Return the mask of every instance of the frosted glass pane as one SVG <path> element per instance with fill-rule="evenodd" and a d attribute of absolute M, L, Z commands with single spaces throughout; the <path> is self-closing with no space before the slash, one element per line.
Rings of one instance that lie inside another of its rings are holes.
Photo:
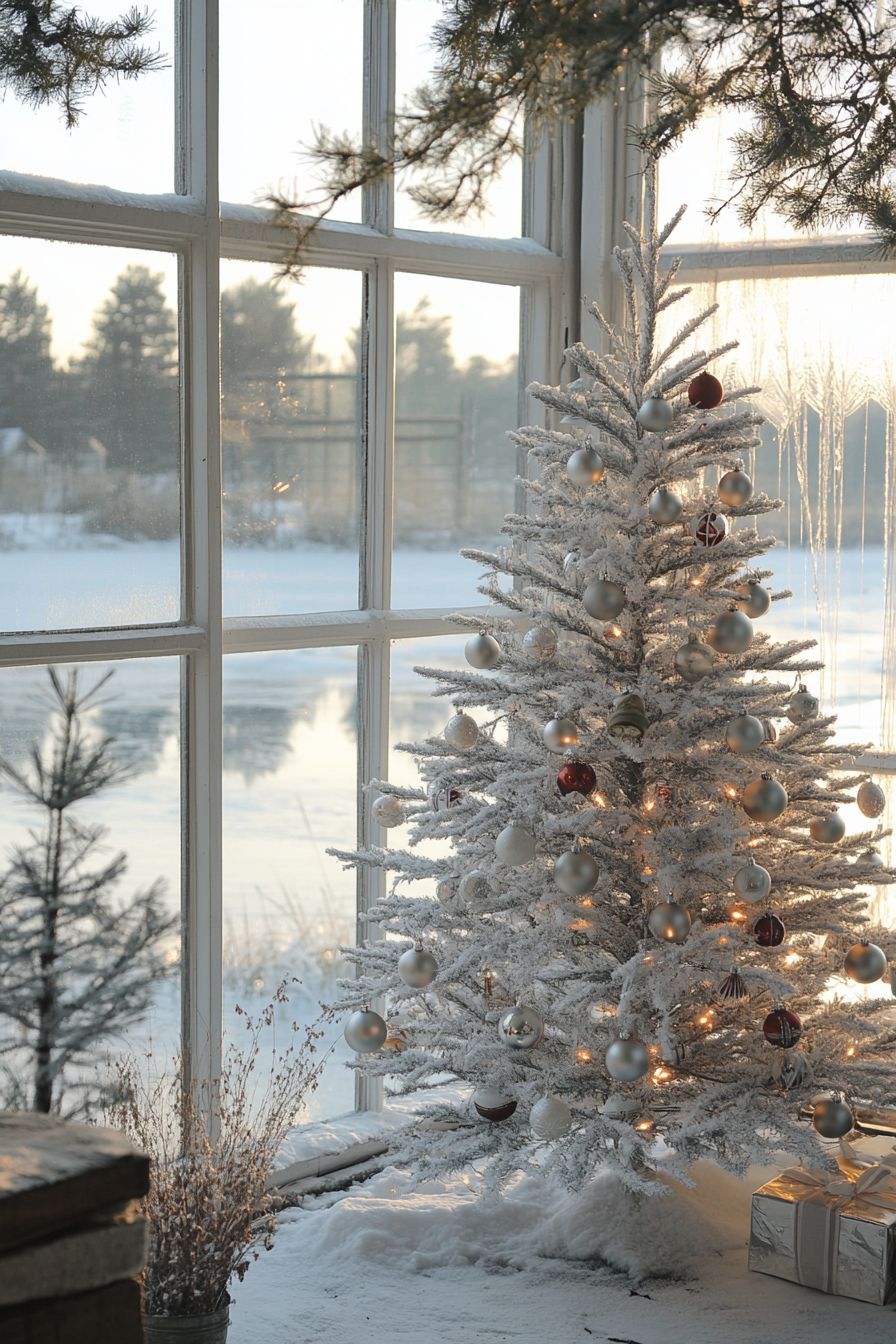
<path fill-rule="evenodd" d="M 358 600 L 359 501 L 363 459 L 361 393 L 358 361 L 363 279 L 359 272 L 309 268 L 300 285 L 277 286 L 270 266 L 230 261 L 222 263 L 222 366 L 224 494 L 224 615 L 270 615 L 355 608 Z"/>
<path fill-rule="evenodd" d="M 284 1025 L 316 1021 L 319 1001 L 334 997 L 336 976 L 343 973 L 336 948 L 355 939 L 356 875 L 324 852 L 328 846 L 352 849 L 356 835 L 357 651 L 337 648 L 230 656 L 224 662 L 224 826 L 225 1028 L 232 1032 L 239 1026 L 232 1012 L 237 1002 L 250 1011 L 266 1003 L 282 979 L 295 976 L 303 983 L 292 988 Z M 334 1043 L 335 1053 L 312 1100 L 310 1118 L 342 1113 L 354 1107 L 353 1074 L 342 1066 L 350 1056 L 338 1023 L 329 1025 L 321 1051 Z"/>
<path fill-rule="evenodd" d="M 0 241 L 0 535 L 4 580 L 0 590 L 0 630 L 13 631 L 148 624 L 177 621 L 180 610 L 179 392 L 176 258 L 170 254 L 1 236 Z"/>
<path fill-rule="evenodd" d="M 395 220 L 398 227 L 419 230 L 436 230 L 463 234 L 469 236 L 520 237 L 522 225 L 522 159 L 513 157 L 486 193 L 486 209 L 482 216 L 471 213 L 462 221 L 433 222 L 421 215 L 412 199 L 403 188 L 418 181 L 418 174 L 406 174 L 398 181 L 395 200 Z M 417 88 L 429 79 L 436 55 L 431 40 L 434 26 L 443 16 L 443 0 L 397 0 L 396 25 L 396 110 L 400 114 Z"/>
<path fill-rule="evenodd" d="M 519 291 L 511 287 L 399 273 L 395 278 L 396 336 L 395 545 L 392 607 L 458 606 L 485 602 L 476 590 L 479 569 L 458 555 L 459 546 L 493 549 L 501 542 L 500 530 L 505 514 L 513 508 L 516 456 L 506 432 L 517 426 Z"/>
<path fill-rule="evenodd" d="M 162 53 L 165 67 L 129 80 L 110 80 L 102 92 L 84 98 L 82 118 L 74 129 L 67 131 L 60 110 L 54 106 L 36 109 L 22 104 L 7 90 L 0 101 L 0 169 L 142 193 L 162 193 L 174 191 L 174 0 L 163 0 L 151 7 L 155 25 L 143 44 Z M 123 0 L 92 0 L 84 7 L 91 17 L 106 21 L 117 19 L 131 7 Z"/>
<path fill-rule="evenodd" d="M 313 204 L 321 195 L 317 169 L 307 161 L 307 147 L 313 143 L 318 126 L 359 140 L 361 130 L 363 90 L 363 0 L 256 0 L 249 11 L 241 0 L 220 0 L 220 196 L 223 201 L 254 204 L 279 187 L 299 201 Z M 352 221 L 361 220 L 359 192 L 342 201 L 332 217 Z"/>

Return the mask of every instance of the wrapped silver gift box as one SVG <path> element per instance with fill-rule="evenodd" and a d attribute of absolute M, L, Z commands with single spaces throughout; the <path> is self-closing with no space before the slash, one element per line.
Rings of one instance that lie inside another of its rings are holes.
<path fill-rule="evenodd" d="M 765 1184 L 753 1196 L 748 1268 L 828 1292 L 884 1306 L 896 1293 L 894 1254 L 896 1247 L 896 1181 L 878 1166 L 869 1171 L 842 1162 L 843 1174 L 839 1179 L 825 1172 L 787 1171 Z M 866 1189 L 855 1189 L 866 1181 Z"/>

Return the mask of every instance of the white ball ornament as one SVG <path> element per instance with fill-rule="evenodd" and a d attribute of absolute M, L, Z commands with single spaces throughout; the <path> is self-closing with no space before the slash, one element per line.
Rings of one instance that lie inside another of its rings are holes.
<path fill-rule="evenodd" d="M 558 1139 L 568 1133 L 572 1124 L 572 1113 L 568 1105 L 560 1097 L 548 1096 L 540 1099 L 533 1105 L 530 1114 L 530 1126 L 536 1137 L 546 1141 Z"/>
<path fill-rule="evenodd" d="M 523 647 L 526 652 L 540 659 L 549 659 L 556 653 L 558 642 L 557 632 L 547 625 L 539 625 L 530 629 L 523 638 Z"/>
<path fill-rule="evenodd" d="M 498 1023 L 498 1032 L 501 1042 L 511 1050 L 529 1050 L 541 1043 L 544 1033 L 544 1019 L 534 1008 L 518 1005 L 504 1012 Z"/>
<path fill-rule="evenodd" d="M 582 601 L 587 613 L 595 619 L 603 621 L 610 621 L 620 614 L 626 604 L 625 592 L 618 583 L 607 579 L 599 579 L 590 583 L 585 589 Z"/>
<path fill-rule="evenodd" d="M 569 479 L 578 486 L 585 487 L 598 483 L 604 475 L 604 467 L 603 460 L 597 452 L 589 446 L 585 446 L 574 451 L 566 463 L 566 472 Z"/>
<path fill-rule="evenodd" d="M 375 800 L 371 810 L 374 821 L 381 826 L 389 829 L 403 825 L 407 819 L 401 807 L 400 801 L 392 795 L 383 795 Z"/>
<path fill-rule="evenodd" d="M 812 818 L 809 828 L 811 837 L 818 843 L 827 844 L 837 844 L 844 838 L 846 831 L 846 823 L 837 811 L 827 816 Z"/>
<path fill-rule="evenodd" d="M 621 1035 L 612 1042 L 605 1054 L 605 1066 L 611 1077 L 620 1082 L 631 1083 L 637 1081 L 648 1072 L 650 1061 L 648 1050 L 641 1042 L 633 1039 L 626 1035 Z"/>
<path fill-rule="evenodd" d="M 733 608 L 717 617 L 707 633 L 707 642 L 716 652 L 731 656 L 743 653 L 749 646 L 753 637 L 753 628 L 751 620 L 737 609 Z"/>
<path fill-rule="evenodd" d="M 469 750 L 473 748 L 478 740 L 479 730 L 476 721 L 469 715 L 459 712 L 450 719 L 444 730 L 444 736 L 446 741 L 457 750 Z"/>
<path fill-rule="evenodd" d="M 576 896 L 583 895 L 592 890 L 596 884 L 600 874 L 600 869 L 592 854 L 577 847 L 560 855 L 554 863 L 553 878 L 558 887 L 568 896 Z"/>
<path fill-rule="evenodd" d="M 368 1054 L 377 1051 L 385 1042 L 388 1032 L 386 1021 L 377 1013 L 367 1007 L 353 1012 L 344 1029 L 344 1038 L 351 1049 L 361 1054 Z"/>
<path fill-rule="evenodd" d="M 792 724 L 798 725 L 816 718 L 819 713 L 819 701 L 817 697 L 808 691 L 805 685 L 800 684 L 798 691 L 791 696 L 790 702 L 786 710 L 786 715 Z"/>
<path fill-rule="evenodd" d="M 425 988 L 433 981 L 438 971 L 438 964 L 434 956 L 420 946 L 404 952 L 398 960 L 397 969 L 399 977 L 406 986 L 413 988 Z"/>
<path fill-rule="evenodd" d="M 485 631 L 481 631 L 476 635 L 472 636 L 465 644 L 465 658 L 471 666 L 479 670 L 489 670 L 495 667 L 500 660 L 501 648 L 497 641 Z"/>
<path fill-rule="evenodd" d="M 885 975 L 888 965 L 887 957 L 881 948 L 863 939 L 848 950 L 845 956 L 844 966 L 847 976 L 857 983 L 866 985 L 878 981 Z"/>
<path fill-rule="evenodd" d="M 569 718 L 552 718 L 545 726 L 543 732 L 543 741 L 548 750 L 555 754 L 561 755 L 569 748 L 578 744 L 579 740 L 575 724 Z"/>
<path fill-rule="evenodd" d="M 863 815 L 868 818 L 876 818 L 882 815 L 886 806 L 886 796 L 884 790 L 878 785 L 872 781 L 864 781 L 859 787 L 856 798 L 858 806 Z"/>
<path fill-rule="evenodd" d="M 650 432 L 661 432 L 669 427 L 674 417 L 673 407 L 661 396 L 654 396 L 645 400 L 637 414 L 637 420 L 641 427 Z"/>
<path fill-rule="evenodd" d="M 750 857 L 745 865 L 735 873 L 732 885 L 737 898 L 751 902 L 765 901 L 771 892 L 772 884 L 771 877 L 767 870 Z"/>
<path fill-rule="evenodd" d="M 743 469 L 743 462 L 739 462 L 735 469 L 729 471 L 723 475 L 718 484 L 717 491 L 720 501 L 728 507 L 739 507 L 748 503 L 752 496 L 753 486 L 751 479 Z"/>
<path fill-rule="evenodd" d="M 730 721 L 726 727 L 725 736 L 726 743 L 730 750 L 738 754 L 746 754 L 759 748 L 765 741 L 765 729 L 762 721 L 743 710 L 739 715 Z"/>
<path fill-rule="evenodd" d="M 665 487 L 660 487 L 651 495 L 648 507 L 649 516 L 658 525 L 671 525 L 678 521 L 683 509 L 683 502 L 681 498 L 676 492 Z"/>
<path fill-rule="evenodd" d="M 509 866 L 521 866 L 531 861 L 536 855 L 536 842 L 534 836 L 525 828 L 515 823 L 510 823 L 498 834 L 495 845 L 495 853 L 500 862 Z"/>
<path fill-rule="evenodd" d="M 749 579 L 737 585 L 737 591 L 739 595 L 738 607 L 750 620 L 760 618 L 767 613 L 771 605 L 771 595 L 769 590 L 765 588 L 756 580 Z"/>

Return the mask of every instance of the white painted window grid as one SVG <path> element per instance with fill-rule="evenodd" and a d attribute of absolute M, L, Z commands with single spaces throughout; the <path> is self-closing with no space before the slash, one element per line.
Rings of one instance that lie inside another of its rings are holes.
<path fill-rule="evenodd" d="M 390 649 L 393 640 L 455 633 L 447 609 L 391 610 L 394 417 L 394 275 L 400 271 L 519 286 L 521 294 L 519 419 L 538 414 L 523 393 L 528 381 L 560 379 L 564 344 L 580 337 L 583 295 L 613 314 L 615 293 L 610 253 L 622 219 L 640 217 L 640 167 L 629 133 L 644 112 L 636 94 L 605 100 L 578 124 L 562 127 L 536 147 L 524 171 L 523 238 L 506 240 L 394 229 L 394 184 L 385 182 L 366 192 L 361 225 L 323 221 L 309 245 L 308 265 L 356 269 L 364 274 L 366 472 L 363 494 L 359 610 L 320 614 L 222 619 L 222 524 L 219 350 L 219 265 L 221 258 L 278 262 L 287 246 L 262 209 L 218 201 L 218 16 L 216 0 L 180 0 L 177 29 L 177 194 L 141 195 L 0 173 L 0 233 L 162 251 L 179 256 L 183 464 L 182 620 L 170 625 L 0 636 L 0 667 L 178 655 L 182 656 L 182 745 L 184 973 L 184 1046 L 197 1084 L 218 1076 L 222 1034 L 222 866 L 221 862 L 222 660 L 229 653 L 351 645 L 359 648 L 359 782 L 388 773 Z M 682 277 L 690 280 L 893 271 L 861 238 L 683 247 Z M 386 139 L 395 103 L 395 0 L 365 0 L 365 132 Z M 358 831 L 361 843 L 384 841 L 359 790 Z M 385 875 L 379 871 L 359 876 L 358 909 L 369 908 Z M 377 1105 L 380 1097 L 361 1088 L 358 1105 Z"/>

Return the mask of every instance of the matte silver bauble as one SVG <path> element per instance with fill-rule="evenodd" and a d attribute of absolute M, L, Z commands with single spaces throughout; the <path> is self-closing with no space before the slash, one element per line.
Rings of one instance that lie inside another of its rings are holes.
<path fill-rule="evenodd" d="M 846 823 L 837 811 L 827 816 L 813 818 L 810 823 L 809 829 L 811 837 L 818 843 L 827 844 L 837 844 L 844 838 L 846 831 Z"/>
<path fill-rule="evenodd" d="M 565 557 L 563 563 L 563 572 L 567 582 L 574 590 L 578 591 L 581 581 L 581 576 L 579 572 L 579 567 L 581 558 L 578 552 L 570 552 Z"/>
<path fill-rule="evenodd" d="M 350 1048 L 358 1053 L 365 1054 L 376 1052 L 384 1043 L 388 1034 L 386 1021 L 377 1013 L 366 1008 L 353 1012 L 344 1029 L 344 1037 Z"/>
<path fill-rule="evenodd" d="M 671 424 L 674 414 L 672 406 L 661 396 L 654 396 L 645 400 L 637 414 L 637 421 L 644 429 L 653 432 L 662 432 Z"/>
<path fill-rule="evenodd" d="M 743 653 L 749 646 L 753 637 L 753 628 L 751 620 L 736 608 L 720 614 L 707 632 L 707 642 L 716 652 L 727 655 L 737 655 Z"/>
<path fill-rule="evenodd" d="M 554 863 L 553 876 L 558 887 L 568 896 L 577 896 L 585 894 L 593 889 L 599 877 L 600 869 L 594 857 L 588 851 L 573 849 L 560 855 Z"/>
<path fill-rule="evenodd" d="M 771 892 L 772 882 L 770 875 L 767 870 L 750 857 L 745 865 L 735 873 L 732 885 L 737 898 L 751 902 L 765 901 Z"/>
<path fill-rule="evenodd" d="M 804 685 L 800 684 L 798 691 L 791 696 L 790 702 L 785 712 L 791 723 L 798 725 L 816 718 L 819 712 L 819 701 L 817 697 L 810 693 Z"/>
<path fill-rule="evenodd" d="M 488 670 L 494 668 L 500 660 L 501 654 L 501 649 L 498 641 L 484 631 L 480 631 L 477 635 L 472 636 L 465 644 L 465 658 L 471 666 L 480 670 Z"/>
<path fill-rule="evenodd" d="M 662 941 L 680 944 L 686 940 L 691 926 L 691 916 L 685 908 L 674 902 L 668 901 L 651 910 L 648 922 L 651 932 Z"/>
<path fill-rule="evenodd" d="M 391 795 L 383 795 L 375 800 L 371 810 L 374 821 L 381 826 L 388 829 L 403 825 L 407 819 L 401 807 L 399 800 Z"/>
<path fill-rule="evenodd" d="M 557 1139 L 568 1133 L 572 1124 L 572 1113 L 568 1105 L 560 1097 L 548 1096 L 540 1099 L 533 1105 L 530 1114 L 530 1126 L 536 1137 L 548 1141 Z"/>
<path fill-rule="evenodd" d="M 605 1055 L 605 1064 L 608 1074 L 617 1081 L 628 1083 L 635 1082 L 648 1072 L 650 1060 L 648 1050 L 641 1042 L 621 1035 L 611 1043 Z"/>
<path fill-rule="evenodd" d="M 725 739 L 729 749 L 738 754 L 746 754 L 759 748 L 765 741 L 765 730 L 762 721 L 745 712 L 741 712 L 737 717 L 728 722 L 725 733 Z"/>
<path fill-rule="evenodd" d="M 738 507 L 747 504 L 752 497 L 753 487 L 751 479 L 743 470 L 741 465 L 725 473 L 720 480 L 717 489 L 720 501 L 728 507 Z"/>
<path fill-rule="evenodd" d="M 874 819 L 882 815 L 886 806 L 886 795 L 883 789 L 872 781 L 864 781 L 859 787 L 856 798 L 859 809 L 865 817 Z"/>
<path fill-rule="evenodd" d="M 883 857 L 878 850 L 871 848 L 860 855 L 857 861 L 861 864 L 877 867 L 882 867 L 886 866 Z"/>
<path fill-rule="evenodd" d="M 496 836 L 495 853 L 500 862 L 509 866 L 521 866 L 529 862 L 536 856 L 536 842 L 534 836 L 523 827 L 515 823 L 510 823 Z"/>
<path fill-rule="evenodd" d="M 498 1089 L 489 1087 L 476 1088 L 472 1095 L 471 1102 L 478 1115 L 491 1123 L 499 1123 L 511 1117 L 517 1109 L 518 1101 Z"/>
<path fill-rule="evenodd" d="M 523 647 L 526 652 L 540 659 L 549 659 L 556 653 L 558 642 L 557 632 L 547 625 L 539 625 L 530 629 L 523 638 Z"/>
<path fill-rule="evenodd" d="M 447 724 L 443 734 L 447 742 L 457 750 L 469 750 L 474 747 L 478 739 L 479 731 L 476 721 L 470 716 L 462 712 L 454 715 Z"/>
<path fill-rule="evenodd" d="M 432 982 L 438 971 L 438 964 L 434 956 L 420 946 L 404 952 L 397 962 L 397 970 L 400 978 L 405 985 L 414 988 L 424 988 Z"/>
<path fill-rule="evenodd" d="M 648 509 L 651 519 L 659 525 L 671 525 L 678 521 L 683 509 L 683 502 L 681 498 L 676 492 L 665 487 L 659 487 L 652 495 L 650 499 Z"/>
<path fill-rule="evenodd" d="M 886 955 L 880 947 L 862 940 L 848 950 L 845 956 L 844 967 L 847 975 L 854 981 L 861 984 L 871 984 L 881 979 L 887 971 L 888 963 Z"/>
<path fill-rule="evenodd" d="M 598 579 L 588 584 L 583 595 L 583 604 L 588 614 L 597 620 L 608 621 L 615 619 L 627 604 L 623 588 L 612 580 Z"/>
<path fill-rule="evenodd" d="M 576 726 L 571 720 L 562 717 L 551 719 L 545 726 L 543 732 L 543 741 L 548 750 L 555 754 L 561 755 L 571 747 L 577 745 L 579 741 Z"/>
<path fill-rule="evenodd" d="M 491 886 L 486 876 L 475 868 L 461 878 L 458 888 L 458 893 L 465 902 L 478 902 L 487 899 L 491 892 Z"/>
<path fill-rule="evenodd" d="M 529 1050 L 541 1043 L 544 1033 L 544 1019 L 534 1008 L 518 1005 L 504 1012 L 498 1023 L 498 1032 L 501 1042 L 513 1050 Z"/>
<path fill-rule="evenodd" d="M 571 455 L 566 464 L 566 472 L 568 477 L 574 484 L 584 487 L 598 483 L 604 475 L 604 466 L 602 458 L 593 448 L 587 446 L 578 449 Z"/>
<path fill-rule="evenodd" d="M 452 878 L 444 878 L 437 883 L 436 893 L 438 901 L 442 904 L 448 906 L 453 904 L 458 893 L 458 887 L 456 879 Z"/>
<path fill-rule="evenodd" d="M 689 634 L 687 642 L 676 651 L 674 657 L 675 671 L 688 683 L 695 684 L 715 671 L 715 657 L 712 650 L 700 640 L 698 634 L 693 631 Z"/>
<path fill-rule="evenodd" d="M 821 1137 L 832 1140 L 844 1137 L 854 1128 L 854 1113 L 836 1092 L 830 1099 L 824 1100 L 815 1106 L 811 1121 L 814 1128 Z"/>
<path fill-rule="evenodd" d="M 695 517 L 691 525 L 691 534 L 698 545 L 705 547 L 713 547 L 722 543 L 728 535 L 730 525 L 726 516 L 711 510 Z"/>
<path fill-rule="evenodd" d="M 773 823 L 785 811 L 788 801 L 784 787 L 770 775 L 764 774 L 759 778 L 753 780 L 746 785 L 743 792 L 741 802 L 744 810 L 753 821 L 765 824 Z"/>
<path fill-rule="evenodd" d="M 767 613 L 771 605 L 771 596 L 770 591 L 755 580 L 748 580 L 737 585 L 737 591 L 740 596 L 737 605 L 741 612 L 751 619 L 759 619 Z"/>

